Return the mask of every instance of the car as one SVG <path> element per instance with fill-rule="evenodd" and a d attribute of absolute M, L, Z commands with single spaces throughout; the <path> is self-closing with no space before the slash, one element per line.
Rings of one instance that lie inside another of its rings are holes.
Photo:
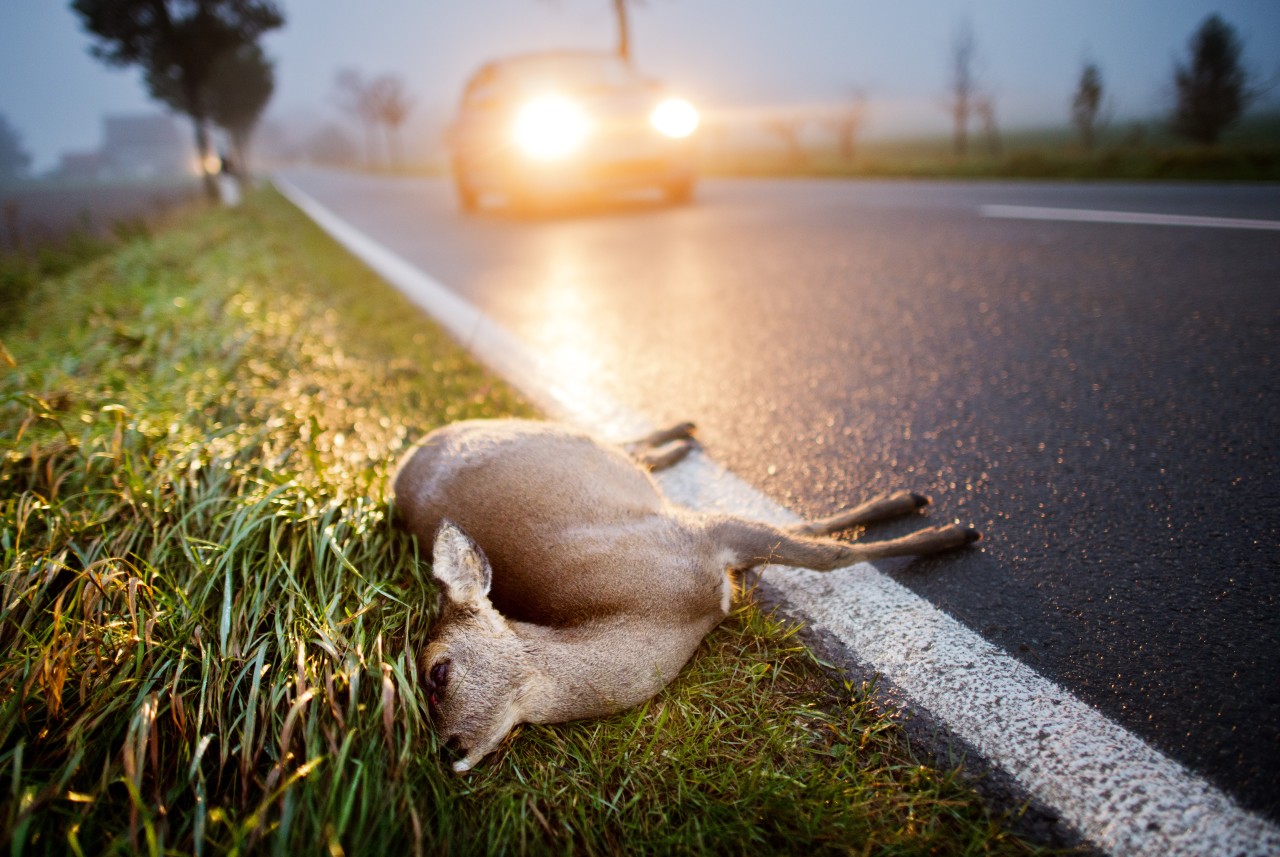
<path fill-rule="evenodd" d="M 674 203 L 691 199 L 696 179 L 695 139 L 700 117 L 688 100 L 671 95 L 616 54 L 585 51 L 556 51 L 520 55 L 486 63 L 468 81 L 448 137 L 455 186 L 461 209 L 473 212 L 494 192 L 518 209 L 585 194 L 616 193 L 639 188 L 656 188 Z"/>

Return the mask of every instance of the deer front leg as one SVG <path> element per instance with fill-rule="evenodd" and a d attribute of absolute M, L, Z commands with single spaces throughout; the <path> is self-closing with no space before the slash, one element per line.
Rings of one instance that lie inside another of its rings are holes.
<path fill-rule="evenodd" d="M 806 536 L 825 536 L 842 530 L 890 519 L 914 513 L 931 502 L 927 496 L 912 492 L 902 491 L 889 496 L 877 498 L 833 516 L 800 524 L 789 529 L 791 533 Z"/>

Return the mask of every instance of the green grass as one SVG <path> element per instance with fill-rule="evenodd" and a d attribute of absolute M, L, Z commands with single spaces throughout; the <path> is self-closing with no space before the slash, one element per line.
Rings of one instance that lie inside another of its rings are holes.
<path fill-rule="evenodd" d="M 41 284 L 28 299 L 26 323 L 7 333 L 0 401 L 0 550 L 0 827 L 13 855 L 147 853 L 393 854 L 567 852 L 1002 854 L 1035 850 L 1007 832 L 956 773 L 922 765 L 864 687 L 835 686 L 789 630 L 746 605 L 715 631 L 680 678 L 648 704 L 606 720 L 523 728 L 467 777 L 455 776 L 437 757 L 414 661 L 431 622 L 432 583 L 414 542 L 391 525 L 384 497 L 391 468 L 414 437 L 453 419 L 528 413 L 529 408 L 275 195 L 263 192 L 235 212 L 204 212 Z"/>
<path fill-rule="evenodd" d="M 708 175 L 752 177 L 892 178 L 947 179 L 1031 179 L 1273 182 L 1280 181 L 1280 146 L 1206 148 L 1190 147 L 1146 148 L 1113 147 L 1089 155 L 1069 148 L 1006 148 L 1002 154 L 992 155 L 979 151 L 961 159 L 946 153 L 940 146 L 933 154 L 922 147 L 904 147 L 901 151 L 882 146 L 869 148 L 851 161 L 843 161 L 831 151 L 812 152 L 803 162 L 789 161 L 776 152 L 749 153 L 706 163 Z"/>
<path fill-rule="evenodd" d="M 75 269 L 115 249 L 119 242 L 145 236 L 150 228 L 140 219 L 118 223 L 113 230 L 113 239 L 95 235 L 85 226 L 75 229 L 59 241 L 41 244 L 28 253 L 0 253 L 0 331 L 18 326 L 23 320 L 28 301 L 38 290 L 41 283 L 48 279 L 61 278 Z"/>
<path fill-rule="evenodd" d="M 1118 123 L 1104 130 L 1094 152 L 1085 152 L 1071 129 L 1047 127 L 1016 130 L 1002 133 L 1000 151 L 992 153 L 981 133 L 972 132 L 967 156 L 955 157 L 949 136 L 864 141 L 849 160 L 841 158 L 832 144 L 810 147 L 799 161 L 788 158 L 778 146 L 708 157 L 705 167 L 709 174 L 732 176 L 780 176 L 904 178 L 1231 181 L 1280 181 L 1280 112 L 1262 111 L 1250 115 L 1226 133 L 1218 146 L 1193 146 L 1173 136 L 1164 120 Z"/>

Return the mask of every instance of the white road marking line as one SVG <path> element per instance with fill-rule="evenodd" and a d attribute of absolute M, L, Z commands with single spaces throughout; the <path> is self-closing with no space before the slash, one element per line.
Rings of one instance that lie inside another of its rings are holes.
<path fill-rule="evenodd" d="M 1280 221 L 1256 219 L 1176 215 L 1149 213 L 1007 205 L 984 205 L 979 208 L 982 217 L 995 218 L 1146 225 L 1219 228 L 1254 230 L 1280 230 Z"/>
<path fill-rule="evenodd" d="M 1165 856 L 1187 854 L 1267 855 L 1280 853 L 1280 827 L 1241 808 L 1227 795 L 1160 752 L 866 563 L 828 574 L 772 567 L 765 571 L 812 626 L 833 633 L 865 664 L 885 675 L 918 704 L 1019 781 L 1034 798 L 1055 811 L 1094 845 L 1111 854 Z M 583 388 L 568 390 L 537 371 L 544 362 L 521 342 L 466 301 L 350 225 L 279 176 L 274 181 L 281 192 L 349 250 L 429 312 L 483 360 L 552 414 L 616 439 L 650 431 L 653 423 L 613 399 Z M 697 453 L 661 477 L 662 487 L 672 499 L 696 509 L 732 512 L 781 524 L 799 519 L 705 456 Z"/>
<path fill-rule="evenodd" d="M 490 368 L 536 401 L 539 406 L 560 418 L 571 419 L 593 426 L 610 426 L 609 436 L 620 437 L 640 436 L 653 430 L 653 426 L 621 404 L 593 389 L 550 376 L 550 360 L 530 349 L 477 308 L 437 281 L 351 226 L 279 175 L 272 181 L 280 192 L 354 255 L 426 310 L 465 347 Z"/>

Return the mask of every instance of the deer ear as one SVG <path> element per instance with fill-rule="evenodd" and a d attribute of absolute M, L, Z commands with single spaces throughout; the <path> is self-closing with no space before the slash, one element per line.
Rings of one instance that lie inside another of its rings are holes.
<path fill-rule="evenodd" d="M 432 574 L 444 587 L 447 598 L 452 602 L 460 604 L 486 603 L 492 577 L 491 566 L 481 548 L 455 524 L 445 519 L 437 531 L 433 547 Z"/>

